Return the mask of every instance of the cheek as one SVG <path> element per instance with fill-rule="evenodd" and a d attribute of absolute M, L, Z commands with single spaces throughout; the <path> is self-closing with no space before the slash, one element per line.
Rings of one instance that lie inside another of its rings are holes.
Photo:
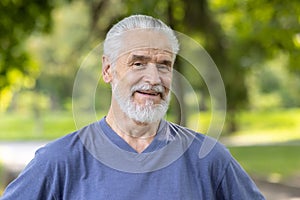
<path fill-rule="evenodd" d="M 143 78 L 143 74 L 141 73 L 134 72 L 130 71 L 130 72 L 124 74 L 124 76 L 122 78 L 121 84 L 124 84 L 128 86 L 126 87 L 130 87 L 129 89 L 133 86 L 140 83 Z"/>
<path fill-rule="evenodd" d="M 164 77 L 163 76 L 162 80 L 163 86 L 167 89 L 165 90 L 169 91 L 171 90 L 172 80 L 172 75 L 168 75 Z"/>
<path fill-rule="evenodd" d="M 135 76 L 130 73 L 126 74 L 123 74 L 125 75 L 119 77 L 118 81 L 116 81 L 117 86 L 119 93 L 126 96 L 132 96 L 131 89 L 134 85 L 138 83 L 137 79 L 135 78 L 138 76 Z"/>

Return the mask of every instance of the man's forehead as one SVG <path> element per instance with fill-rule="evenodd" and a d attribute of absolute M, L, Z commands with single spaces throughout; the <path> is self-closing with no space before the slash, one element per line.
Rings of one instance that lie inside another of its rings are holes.
<path fill-rule="evenodd" d="M 156 51 L 157 52 L 172 52 L 172 46 L 170 41 L 166 34 L 163 32 L 158 30 L 140 29 L 134 29 L 123 33 L 122 40 L 121 51 L 122 53 L 134 51 L 139 50 L 149 50 L 151 49 Z"/>
<path fill-rule="evenodd" d="M 172 53 L 172 52 L 165 50 L 161 49 L 147 48 L 143 48 L 141 49 L 137 49 L 129 51 L 128 53 L 130 57 L 137 56 L 143 56 L 148 57 L 146 56 L 150 57 L 152 56 L 159 57 L 163 57 L 167 58 L 169 57 L 171 58 L 173 54 Z"/>

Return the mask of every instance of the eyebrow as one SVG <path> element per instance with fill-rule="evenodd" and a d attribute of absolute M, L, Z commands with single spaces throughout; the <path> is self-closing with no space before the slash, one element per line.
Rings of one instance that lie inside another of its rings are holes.
<path fill-rule="evenodd" d="M 150 61 L 151 59 L 151 57 L 142 55 L 132 55 L 131 60 L 130 58 L 130 62 L 141 61 Z M 172 61 L 168 60 L 162 60 L 157 63 L 162 64 L 169 66 L 172 66 Z"/>
<path fill-rule="evenodd" d="M 168 60 L 161 60 L 163 61 L 159 61 L 159 64 L 167 65 L 168 66 L 172 66 L 172 61 Z"/>
<path fill-rule="evenodd" d="M 151 57 L 142 55 L 132 55 L 131 59 L 130 60 L 131 62 L 138 61 L 147 61 L 151 60 Z"/>

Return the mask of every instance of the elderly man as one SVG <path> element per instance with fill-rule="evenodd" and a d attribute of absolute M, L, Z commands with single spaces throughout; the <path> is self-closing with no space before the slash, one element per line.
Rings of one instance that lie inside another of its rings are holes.
<path fill-rule="evenodd" d="M 147 200 L 168 199 L 192 200 L 197 199 L 259 200 L 264 198 L 250 178 L 225 148 L 217 142 L 210 152 L 203 158 L 199 158 L 199 150 L 203 144 L 205 136 L 164 120 L 163 117 L 167 110 L 170 98 L 173 66 L 179 47 L 178 42 L 172 30 L 161 21 L 148 16 L 136 15 L 124 19 L 118 23 L 108 32 L 104 44 L 104 54 L 102 58 L 102 75 L 105 82 L 111 84 L 112 92 L 111 106 L 106 117 L 84 128 L 55 141 L 38 150 L 34 158 L 16 180 L 7 187 L 2 200 L 33 199 L 61 199 L 72 200 L 79 199 L 90 200 L 99 199 L 124 200 L 143 199 Z"/>

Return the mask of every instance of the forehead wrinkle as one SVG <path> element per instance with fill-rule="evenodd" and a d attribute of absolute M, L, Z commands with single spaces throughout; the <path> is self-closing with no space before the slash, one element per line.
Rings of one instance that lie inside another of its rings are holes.
<path fill-rule="evenodd" d="M 150 56 L 145 55 L 131 54 L 128 59 L 128 63 L 131 63 L 137 61 L 147 62 L 151 61 L 152 62 L 156 62 L 160 64 L 164 64 L 170 66 L 172 65 L 172 58 L 167 57 L 169 56 L 159 54 L 149 55 Z"/>
<path fill-rule="evenodd" d="M 120 58 L 126 59 L 126 61 L 124 60 L 128 64 L 138 60 L 143 61 L 151 61 L 155 62 L 160 61 L 160 63 L 162 63 L 161 61 L 171 62 L 172 66 L 174 61 L 173 55 L 174 57 L 174 54 L 168 51 L 160 49 L 148 48 L 137 48 L 139 49 L 135 49 L 124 52 L 118 56 L 117 61 Z"/>
<path fill-rule="evenodd" d="M 134 50 L 130 52 L 130 56 L 131 55 L 137 58 L 142 58 L 140 59 L 145 58 L 143 59 L 155 57 L 158 58 L 166 58 L 168 57 L 172 59 L 173 54 L 171 52 L 159 49 L 154 49 L 150 48 L 148 49 L 144 49 Z"/>
<path fill-rule="evenodd" d="M 147 61 L 151 60 L 151 56 L 140 55 L 136 54 L 132 54 L 130 60 L 135 61 L 136 60 L 140 60 Z"/>

